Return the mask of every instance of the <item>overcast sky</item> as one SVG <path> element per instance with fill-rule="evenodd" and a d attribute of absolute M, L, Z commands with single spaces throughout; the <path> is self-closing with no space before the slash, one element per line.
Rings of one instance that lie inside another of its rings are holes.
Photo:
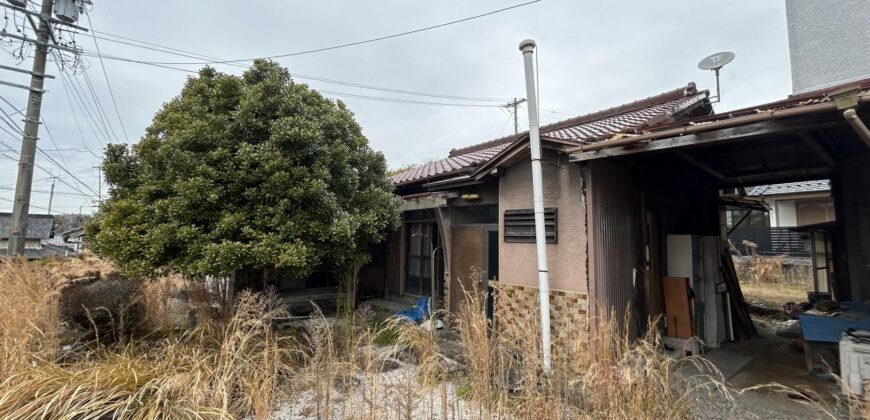
<path fill-rule="evenodd" d="M 700 89 L 716 89 L 713 74 L 695 67 L 705 55 L 724 50 L 734 51 L 738 58 L 722 71 L 723 102 L 716 107 L 719 112 L 787 97 L 791 90 L 784 0 L 731 0 L 601 1 L 545 0 L 538 3 L 451 26 L 359 46 L 279 59 L 292 73 L 397 89 L 467 97 L 508 98 L 525 96 L 522 61 L 517 43 L 526 38 L 534 38 L 539 45 L 540 87 L 544 124 L 651 96 L 695 81 Z M 489 12 L 524 1 L 345 1 L 93 0 L 92 25 L 97 31 L 228 60 L 301 51 L 393 34 Z M 118 121 L 98 59 L 89 57 L 87 75 L 75 74 L 67 84 L 79 86 L 84 100 L 89 100 L 91 83 L 111 127 L 95 124 L 68 93 L 55 65 L 50 62 L 48 72 L 59 77 L 47 82 L 43 114 L 56 146 L 42 129 L 39 146 L 93 190 L 97 190 L 97 167 L 104 142 L 138 141 L 161 104 L 178 94 L 189 73 L 115 60 L 103 60 L 124 127 Z M 392 168 L 443 157 L 449 150 L 503 136 L 513 131 L 512 117 L 502 108 L 445 106 L 394 103 L 345 97 L 374 149 L 382 150 Z M 16 168 L 20 137 L 4 123 L 2 132 L 0 153 L 0 211 L 11 211 Z M 200 61 L 99 39 L 101 53 L 155 63 Z M 69 186 L 57 183 L 53 212 L 91 213 L 96 194 L 81 186 L 76 187 L 91 196 L 86 198 Z M 412 96 L 297 79 L 317 89 L 363 95 L 457 104 L 493 103 Z M 37 169 L 31 213 L 45 213 L 51 181 L 48 172 Z M 26 104 L 27 91 L 0 85 L 0 96 L 21 110 Z M 74 186 L 76 182 L 41 155 L 36 163 Z M 2 80 L 26 84 L 28 77 L 0 69 Z M 80 33 L 75 39 L 87 51 L 96 52 L 94 41 Z M 0 63 L 30 69 L 30 60 L 19 63 L 5 52 Z M 3 102 L 0 106 L 20 125 L 21 115 Z M 241 73 L 242 67 L 215 65 L 221 72 Z M 526 114 L 520 110 L 520 127 L 526 127 Z M 12 15 L 8 15 L 7 30 L 12 31 Z M 198 65 L 177 65 L 195 71 Z"/>

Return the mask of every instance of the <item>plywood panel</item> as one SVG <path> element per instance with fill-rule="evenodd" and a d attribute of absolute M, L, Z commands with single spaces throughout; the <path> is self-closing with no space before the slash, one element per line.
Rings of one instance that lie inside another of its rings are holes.
<path fill-rule="evenodd" d="M 484 255 L 484 248 L 485 228 L 481 226 L 473 227 L 454 227 L 452 234 L 452 256 L 451 260 L 452 272 L 452 282 L 450 286 L 450 311 L 458 312 L 461 304 L 465 299 L 463 288 L 468 289 L 472 287 L 475 280 L 472 275 L 474 268 L 482 270 L 485 264 Z"/>
<path fill-rule="evenodd" d="M 692 320 L 688 290 L 688 283 L 689 279 L 685 277 L 664 277 L 663 281 L 665 304 L 665 310 L 667 322 L 667 331 L 669 336 L 685 339 L 691 338 L 694 334 L 692 327 Z"/>

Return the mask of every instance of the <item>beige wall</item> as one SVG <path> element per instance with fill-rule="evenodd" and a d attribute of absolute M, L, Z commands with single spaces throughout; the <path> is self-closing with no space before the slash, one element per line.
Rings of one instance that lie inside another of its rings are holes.
<path fill-rule="evenodd" d="M 566 155 L 550 150 L 544 150 L 543 170 L 545 207 L 558 207 L 557 235 L 558 243 L 547 245 L 550 284 L 551 289 L 585 293 L 587 289 L 586 264 L 587 244 L 582 174 L 579 165 L 568 163 Z M 531 165 L 528 159 L 524 159 L 509 168 L 499 168 L 500 187 L 499 192 L 499 230 L 502 237 L 499 249 L 499 282 L 507 284 L 537 287 L 537 263 L 534 243 L 505 243 L 503 239 L 504 225 L 504 211 L 512 209 L 532 209 Z"/>

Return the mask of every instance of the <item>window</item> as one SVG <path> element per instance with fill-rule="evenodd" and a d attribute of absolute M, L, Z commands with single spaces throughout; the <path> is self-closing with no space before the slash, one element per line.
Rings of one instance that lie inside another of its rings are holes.
<path fill-rule="evenodd" d="M 504 214 L 504 238 L 505 242 L 514 242 L 535 243 L 535 218 L 533 209 L 518 209 L 516 210 L 506 210 Z M 551 244 L 557 243 L 557 208 L 544 208 L 545 229 L 546 241 Z"/>
<path fill-rule="evenodd" d="M 457 225 L 493 224 L 494 225 L 498 223 L 498 205 L 480 205 L 476 206 L 454 207 L 454 224 Z"/>
<path fill-rule="evenodd" d="M 432 267 L 432 254 L 433 246 L 439 247 L 435 223 L 408 223 L 407 228 L 407 252 L 405 266 L 405 293 L 415 295 L 431 295 Z"/>
<path fill-rule="evenodd" d="M 732 228 L 739 224 L 739 227 L 769 227 L 769 212 L 733 206 L 726 206 L 726 224 L 728 228 Z"/>

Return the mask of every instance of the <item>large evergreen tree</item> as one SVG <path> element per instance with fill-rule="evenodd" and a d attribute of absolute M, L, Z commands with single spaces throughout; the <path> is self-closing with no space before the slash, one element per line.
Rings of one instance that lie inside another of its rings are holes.
<path fill-rule="evenodd" d="M 320 267 L 348 270 L 364 261 L 367 246 L 381 240 L 398 222 L 400 204 L 386 175 L 385 157 L 371 149 L 349 109 L 340 101 L 332 102 L 303 84 L 293 83 L 287 70 L 273 62 L 258 61 L 240 77 L 205 68 L 187 82 L 180 95 L 164 105 L 140 142 L 135 146 L 109 145 L 103 166 L 111 194 L 90 226 L 89 239 L 94 250 L 119 264 L 127 273 L 144 274 L 172 270 L 191 276 L 226 275 L 235 270 L 281 269 L 301 277 Z"/>

